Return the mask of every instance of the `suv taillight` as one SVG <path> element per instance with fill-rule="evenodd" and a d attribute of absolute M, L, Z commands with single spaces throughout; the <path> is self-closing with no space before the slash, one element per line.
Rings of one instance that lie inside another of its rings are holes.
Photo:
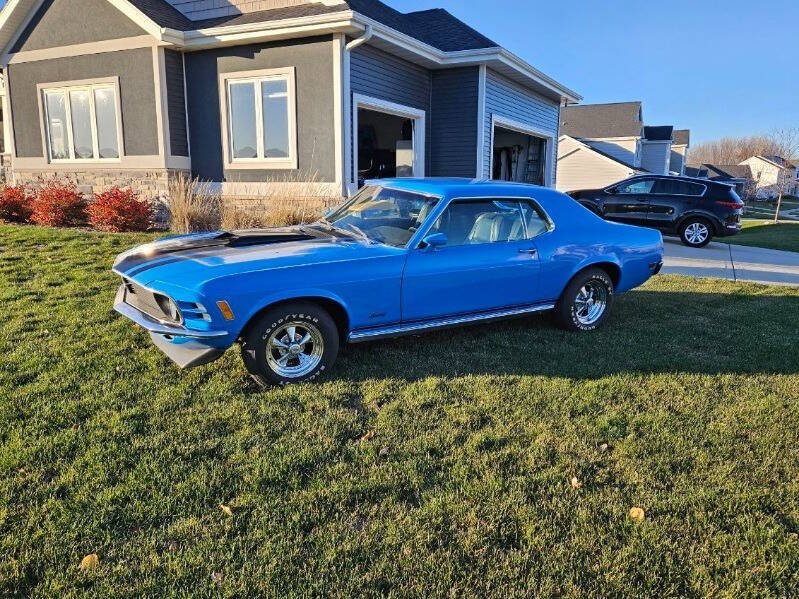
<path fill-rule="evenodd" d="M 743 209 L 745 205 L 741 202 L 729 201 L 716 201 L 715 203 L 724 207 L 734 209 Z"/>

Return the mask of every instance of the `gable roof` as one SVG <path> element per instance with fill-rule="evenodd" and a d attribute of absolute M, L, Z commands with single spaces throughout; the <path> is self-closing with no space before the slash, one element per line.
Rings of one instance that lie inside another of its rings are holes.
<path fill-rule="evenodd" d="M 567 135 L 578 138 L 603 138 L 636 137 L 640 136 L 642 131 L 642 105 L 640 101 L 632 102 L 570 106 L 563 108 L 561 112 L 562 132 Z"/>
<path fill-rule="evenodd" d="M 334 5 L 325 5 L 318 1 L 293 6 L 201 20 L 191 20 L 165 0 L 127 0 L 159 25 L 180 31 L 187 31 L 205 28 L 264 22 L 345 12 L 351 10 L 443 51 L 457 51 L 500 47 L 495 43 L 443 9 L 435 9 L 406 13 L 399 12 L 378 0 L 346 0 Z"/>
<path fill-rule="evenodd" d="M 583 149 L 594 153 L 618 164 L 639 173 L 645 174 L 650 172 L 642 167 L 637 167 L 621 159 L 587 144 L 572 136 L 565 134 L 567 135 L 561 135 L 561 139 L 567 137 L 571 139 Z"/>
<path fill-rule="evenodd" d="M 671 141 L 673 134 L 673 126 L 644 126 L 644 138 L 649 141 Z"/>
<path fill-rule="evenodd" d="M 675 145 L 690 145 L 690 130 L 674 130 L 673 135 L 673 141 Z"/>

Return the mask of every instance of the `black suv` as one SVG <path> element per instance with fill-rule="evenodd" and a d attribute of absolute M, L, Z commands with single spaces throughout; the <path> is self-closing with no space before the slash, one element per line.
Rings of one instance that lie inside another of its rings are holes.
<path fill-rule="evenodd" d="M 672 176 L 641 175 L 630 178 L 605 189 L 569 192 L 569 195 L 603 218 L 619 222 L 656 228 L 666 233 L 678 234 L 686 245 L 693 247 L 705 247 L 714 236 L 730 236 L 740 232 L 744 204 L 731 186 L 706 180 Z"/>

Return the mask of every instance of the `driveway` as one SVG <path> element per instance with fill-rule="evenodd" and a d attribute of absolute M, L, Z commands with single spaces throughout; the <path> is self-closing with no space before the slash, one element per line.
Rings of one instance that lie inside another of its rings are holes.
<path fill-rule="evenodd" d="M 799 286 L 799 253 L 725 244 L 712 242 L 704 248 L 699 249 L 689 248 L 676 239 L 664 237 L 665 247 L 665 258 L 662 272 L 668 274 L 680 274 L 697 277 L 709 277 L 722 278 L 734 281 L 747 281 L 772 284 Z"/>

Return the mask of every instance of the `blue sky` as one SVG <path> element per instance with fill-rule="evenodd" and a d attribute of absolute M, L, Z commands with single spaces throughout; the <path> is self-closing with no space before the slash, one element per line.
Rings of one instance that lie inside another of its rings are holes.
<path fill-rule="evenodd" d="M 586 103 L 640 100 L 644 102 L 644 119 L 651 125 L 666 124 L 692 129 L 692 144 L 716 138 L 767 132 L 775 128 L 799 127 L 799 2 L 792 0 L 674 0 L 664 2 L 645 0 L 387 0 L 393 7 L 405 11 L 442 7 L 583 96 Z"/>

